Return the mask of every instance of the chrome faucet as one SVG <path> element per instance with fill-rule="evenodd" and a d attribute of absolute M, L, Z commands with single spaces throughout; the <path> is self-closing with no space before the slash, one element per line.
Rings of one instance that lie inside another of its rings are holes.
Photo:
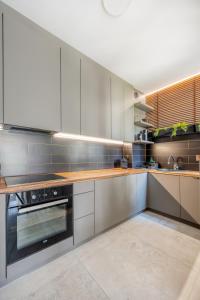
<path fill-rule="evenodd" d="M 178 164 L 174 157 L 171 155 L 168 157 L 168 165 L 170 165 L 171 161 L 172 158 L 173 162 L 173 168 L 174 170 L 178 170 L 179 168 Z"/>

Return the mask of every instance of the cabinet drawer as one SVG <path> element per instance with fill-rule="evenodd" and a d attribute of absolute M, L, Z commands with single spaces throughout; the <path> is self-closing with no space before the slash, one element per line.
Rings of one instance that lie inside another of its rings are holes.
<path fill-rule="evenodd" d="M 93 237 L 94 235 L 94 214 L 92 214 L 85 217 L 78 219 L 74 221 L 74 243 L 75 245 L 80 244 L 80 243 Z"/>
<path fill-rule="evenodd" d="M 79 194 L 74 196 L 74 219 L 77 219 L 83 217 L 92 213 L 94 213 L 94 192 L 89 192 L 87 193 Z"/>
<path fill-rule="evenodd" d="M 92 191 L 94 191 L 94 181 L 85 181 L 81 182 L 78 182 L 73 185 L 73 191 L 74 195 L 78 194 L 85 193 Z"/>

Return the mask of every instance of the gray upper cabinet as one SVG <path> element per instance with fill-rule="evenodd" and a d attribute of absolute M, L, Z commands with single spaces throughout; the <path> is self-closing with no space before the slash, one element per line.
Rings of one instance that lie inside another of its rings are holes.
<path fill-rule="evenodd" d="M 2 74 L 3 76 L 2 67 L 3 67 L 2 62 L 2 45 L 3 47 L 2 42 L 2 18 L 3 18 L 1 10 L 0 11 L 0 71 L 1 69 L 0 74 L 0 123 L 3 123 L 3 81 Z"/>
<path fill-rule="evenodd" d="M 111 138 L 111 114 L 110 91 L 110 76 L 108 71 L 89 59 L 84 56 L 81 61 L 81 134 L 91 136 L 105 138 Z"/>
<path fill-rule="evenodd" d="M 168 214 L 173 216 L 180 217 L 180 194 L 179 189 L 180 187 L 179 176 L 168 175 L 162 174 L 149 174 L 148 179 L 148 207 L 155 210 Z"/>
<path fill-rule="evenodd" d="M 181 208 L 181 218 L 188 221 L 195 223 L 199 223 L 200 225 L 200 199 L 199 188 L 200 182 L 198 178 L 180 176 L 180 188 Z"/>
<path fill-rule="evenodd" d="M 80 114 L 81 101 L 80 96 L 80 67 L 81 61 L 80 54 L 75 50 L 69 46 L 63 45 L 61 49 L 61 123 L 62 131 L 68 133 L 79 134 L 81 133 Z"/>
<path fill-rule="evenodd" d="M 111 97 L 112 117 L 112 139 L 119 140 L 124 140 L 124 81 L 122 80 L 118 77 L 112 74 L 111 77 Z"/>
<path fill-rule="evenodd" d="M 37 128 L 47 130 L 60 131 L 60 48 L 56 38 L 41 29 L 36 25 L 17 13 L 5 13 L 3 17 L 4 23 L 4 123 L 9 124 L 33 128 Z"/>
<path fill-rule="evenodd" d="M 133 87 L 129 84 L 125 82 L 124 85 L 124 141 L 131 142 L 135 141 L 134 140 L 134 112 L 133 108 L 134 98 L 134 92 Z"/>

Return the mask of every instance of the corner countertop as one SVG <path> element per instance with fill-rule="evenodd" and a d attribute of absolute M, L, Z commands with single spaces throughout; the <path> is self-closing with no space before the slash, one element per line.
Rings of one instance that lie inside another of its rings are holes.
<path fill-rule="evenodd" d="M 89 180 L 95 180 L 108 178 L 120 176 L 125 176 L 133 174 L 150 173 L 170 175 L 177 176 L 183 176 L 196 177 L 200 178 L 200 172 L 190 171 L 183 171 L 179 172 L 179 171 L 175 172 L 154 170 L 152 169 L 130 169 L 114 168 L 112 169 L 91 170 L 83 171 L 72 172 L 56 173 L 59 175 L 64 177 L 66 179 L 51 181 L 47 181 L 35 183 L 27 184 L 23 184 L 7 187 L 7 186 L 3 177 L 0 178 L 0 194 L 14 193 L 22 191 L 26 191 L 30 190 L 41 189 L 56 186 L 62 186 L 67 184 L 71 184 L 77 182 Z"/>
<path fill-rule="evenodd" d="M 196 177 L 194 178 L 200 178 L 200 172 L 196 171 L 183 170 L 179 171 L 164 171 L 156 169 L 148 169 L 147 172 L 150 173 L 161 174 L 177 176 Z"/>

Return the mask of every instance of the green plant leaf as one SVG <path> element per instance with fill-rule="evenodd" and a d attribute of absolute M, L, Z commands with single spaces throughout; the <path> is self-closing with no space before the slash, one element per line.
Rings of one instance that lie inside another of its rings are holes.
<path fill-rule="evenodd" d="M 172 137 L 176 136 L 177 132 L 178 129 L 183 130 L 185 132 L 187 132 L 189 124 L 190 123 L 182 122 L 178 122 L 180 123 L 173 124 L 172 127 L 172 133 L 171 137 Z"/>
<path fill-rule="evenodd" d="M 172 128 L 172 132 L 171 137 L 175 137 L 177 132 L 177 127 L 175 126 L 173 127 Z"/>
<path fill-rule="evenodd" d="M 154 134 L 154 137 L 158 137 L 159 133 L 161 129 L 160 128 L 156 128 L 158 129 L 155 129 L 153 136 Z"/>
<path fill-rule="evenodd" d="M 179 128 L 185 132 L 187 132 L 189 125 L 188 123 L 184 122 L 183 122 L 179 124 Z"/>

